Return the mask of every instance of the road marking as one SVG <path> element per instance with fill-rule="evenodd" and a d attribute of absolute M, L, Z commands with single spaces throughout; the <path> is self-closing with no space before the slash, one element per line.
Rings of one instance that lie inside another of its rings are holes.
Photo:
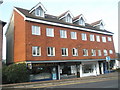
<path fill-rule="evenodd" d="M 84 81 L 80 82 L 68 83 L 59 84 L 59 83 L 55 85 L 51 85 L 43 86 L 31 87 L 34 88 L 43 88 L 47 87 L 45 88 L 50 87 L 58 86 L 67 85 L 78 84 L 87 83 L 98 82 L 110 80 L 114 80 L 118 78 L 113 78 L 111 79 L 102 80 L 90 81 Z"/>

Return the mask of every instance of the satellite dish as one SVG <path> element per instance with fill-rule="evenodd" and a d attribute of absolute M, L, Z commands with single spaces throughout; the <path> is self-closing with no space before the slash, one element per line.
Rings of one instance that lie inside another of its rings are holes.
<path fill-rule="evenodd" d="M 0 4 L 4 3 L 3 2 L 3 0 L 0 0 Z"/>

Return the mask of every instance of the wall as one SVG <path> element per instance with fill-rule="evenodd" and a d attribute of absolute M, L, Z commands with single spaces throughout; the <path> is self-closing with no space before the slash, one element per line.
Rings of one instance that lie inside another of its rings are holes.
<path fill-rule="evenodd" d="M 75 30 L 67 28 L 60 27 L 49 25 L 42 24 L 30 22 L 28 20 L 26 23 L 26 42 L 27 46 L 26 49 L 26 53 L 27 57 L 26 60 L 36 60 L 34 61 L 39 60 L 72 60 L 76 59 L 74 60 L 85 59 L 105 59 L 106 56 L 103 56 L 104 55 L 100 56 L 99 57 L 97 52 L 96 51 L 97 55 L 95 56 L 91 56 L 91 49 L 102 50 L 102 51 L 103 54 L 103 48 L 104 49 L 111 50 L 113 50 L 114 55 L 113 53 L 111 56 L 110 54 L 108 55 L 112 58 L 115 58 L 115 52 L 114 48 L 113 39 L 112 40 L 112 42 L 108 42 L 108 40 L 105 44 L 104 42 L 103 44 L 101 36 L 106 36 L 108 37 L 108 35 L 99 34 L 97 33 L 87 32 L 80 30 Z M 40 36 L 32 35 L 31 30 L 31 26 L 33 25 L 37 25 L 41 27 L 41 34 Z M 41 48 L 41 52 L 42 50 L 41 56 L 37 57 L 33 57 L 32 54 L 32 46 L 40 46 Z M 47 54 L 47 47 L 55 47 L 55 56 L 53 57 L 48 57 Z M 46 34 L 46 28 L 54 28 L 54 32 L 55 36 L 53 37 L 47 37 Z M 96 38 L 96 35 L 98 35 L 100 36 L 100 40 L 101 42 L 97 42 L 95 37 L 95 41 L 94 42 L 90 41 L 89 35 L 91 34 L 94 34 Z M 70 54 L 66 57 L 62 57 L 61 54 L 61 48 L 69 48 L 68 53 Z M 61 29 L 63 30 L 67 30 L 67 37 L 66 39 L 60 38 L 60 33 L 59 33 Z M 75 40 L 71 39 L 70 34 L 71 31 L 73 31 L 77 32 L 77 40 Z M 78 48 L 79 52 L 78 50 L 78 56 L 76 57 L 72 56 L 72 48 Z M 87 41 L 83 41 L 81 38 L 81 33 L 86 33 L 87 35 Z M 88 55 L 90 56 L 83 56 L 83 52 L 82 49 L 90 49 L 87 51 L 89 51 Z M 114 37 L 110 36 L 109 37 L 113 38 Z"/>

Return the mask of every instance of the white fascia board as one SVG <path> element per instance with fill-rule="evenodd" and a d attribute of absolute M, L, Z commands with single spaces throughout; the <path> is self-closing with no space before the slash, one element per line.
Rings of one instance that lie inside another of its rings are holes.
<path fill-rule="evenodd" d="M 52 25 L 59 26 L 67 28 L 77 29 L 81 30 L 86 31 L 97 33 L 105 34 L 109 35 L 113 35 L 113 34 L 105 32 L 103 32 L 95 30 L 83 28 L 78 27 L 74 26 L 66 25 L 58 23 L 52 22 L 41 20 L 29 18 L 26 17 L 25 20 L 36 22 L 46 24 Z"/>
<path fill-rule="evenodd" d="M 43 3 L 40 3 L 36 6 L 31 10 L 30 10 L 29 14 L 30 13 L 34 10 L 40 6 L 41 6 L 41 7 L 45 13 L 47 11 L 43 5 L 41 4 Z"/>
<path fill-rule="evenodd" d="M 18 10 L 15 8 L 13 9 L 18 12 L 24 19 L 25 21 L 26 16 Z"/>

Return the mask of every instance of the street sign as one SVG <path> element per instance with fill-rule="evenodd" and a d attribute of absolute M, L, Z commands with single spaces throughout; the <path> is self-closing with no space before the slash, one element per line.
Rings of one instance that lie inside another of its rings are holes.
<path fill-rule="evenodd" d="M 106 59 L 107 62 L 111 61 L 110 60 L 110 56 L 107 56 Z"/>

